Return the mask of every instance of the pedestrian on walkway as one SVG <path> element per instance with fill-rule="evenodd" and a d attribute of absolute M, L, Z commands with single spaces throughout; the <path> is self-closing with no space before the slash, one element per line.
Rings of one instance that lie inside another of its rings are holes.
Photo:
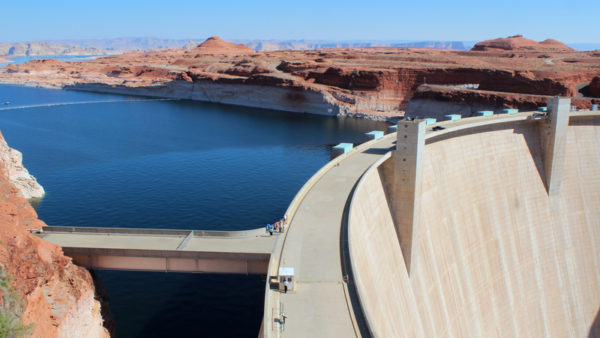
<path fill-rule="evenodd" d="M 267 224 L 266 227 L 266 232 L 268 233 L 270 228 L 270 224 Z"/>
<path fill-rule="evenodd" d="M 268 227 L 269 231 L 270 236 L 274 235 L 273 234 L 273 228 L 269 223 L 269 229 Z"/>

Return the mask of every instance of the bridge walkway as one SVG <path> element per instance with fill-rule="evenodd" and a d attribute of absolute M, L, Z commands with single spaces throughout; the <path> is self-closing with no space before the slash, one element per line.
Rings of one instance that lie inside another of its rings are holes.
<path fill-rule="evenodd" d="M 353 311 L 349 302 L 343 279 L 340 241 L 341 227 L 345 206 L 354 186 L 366 169 L 394 146 L 395 135 L 391 133 L 365 150 L 357 150 L 328 171 L 313 185 L 300 204 L 290 224 L 283 246 L 279 266 L 295 267 L 296 291 L 293 293 L 281 294 L 279 299 L 288 317 L 282 337 L 315 337 L 328 336 L 343 337 L 358 336 L 357 329 L 352 319 Z"/>
<path fill-rule="evenodd" d="M 64 253 L 73 258 L 75 263 L 89 268 L 131 270 L 227 273 L 258 274 L 266 274 L 270 256 L 277 234 L 269 236 L 263 228 L 244 231 L 219 231 L 173 230 L 121 228 L 63 227 L 48 226 L 38 236 L 49 242 L 62 246 Z"/>

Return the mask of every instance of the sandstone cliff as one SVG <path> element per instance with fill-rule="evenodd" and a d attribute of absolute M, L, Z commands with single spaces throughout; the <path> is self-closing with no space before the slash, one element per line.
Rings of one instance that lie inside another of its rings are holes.
<path fill-rule="evenodd" d="M 26 199 L 39 198 L 43 197 L 45 192 L 43 188 L 22 164 L 22 156 L 21 152 L 9 147 L 0 133 L 0 165 L 6 170 L 9 182 L 18 189 Z"/>
<path fill-rule="evenodd" d="M 413 117 L 431 117 L 440 120 L 446 120 L 445 114 L 459 114 L 464 117 L 477 116 L 475 112 L 489 110 L 498 113 L 502 113 L 502 108 L 516 108 L 522 111 L 535 111 L 539 107 L 546 106 L 548 96 L 531 94 L 515 93 L 481 90 L 472 90 L 463 88 L 442 86 L 429 86 L 420 86 L 414 95 L 406 110 L 406 115 Z M 577 97 L 571 98 L 571 103 L 579 109 L 590 109 L 593 104 L 600 104 L 600 99 Z"/>
<path fill-rule="evenodd" d="M 97 298 L 92 278 L 87 270 L 72 264 L 71 259 L 63 255 L 61 247 L 45 242 L 29 233 L 26 229 L 39 229 L 45 224 L 37 216 L 34 210 L 23 196 L 19 189 L 10 183 L 9 173 L 11 169 L 6 167 L 6 161 L 1 161 L 0 166 L 0 268 L 13 278 L 13 287 L 25 302 L 24 323 L 32 325 L 32 337 L 109 337 L 108 331 L 103 327 L 100 304 Z M 3 147 L 0 152 L 3 158 L 13 158 L 5 153 L 11 148 Z M 0 136 L 0 141 L 5 144 L 4 139 Z"/>
<path fill-rule="evenodd" d="M 481 100 L 489 97 L 482 91 L 489 91 L 536 95 L 576 97 L 580 95 L 579 90 L 596 76 L 600 70 L 600 54 L 593 52 L 579 52 L 560 47 L 560 43 L 549 41 L 531 44 L 522 37 L 509 38 L 513 49 L 493 48 L 482 51 L 462 51 L 407 48 L 381 48 L 327 49 L 304 51 L 253 52 L 249 47 L 228 43 L 214 36 L 194 49 L 176 49 L 129 53 L 80 62 L 34 61 L 21 65 L 8 65 L 0 70 L 0 83 L 10 83 L 83 90 L 197 100 L 290 111 L 330 115 L 362 116 L 374 119 L 390 119 L 402 116 L 418 88 L 425 83 L 443 86 L 459 87 L 476 84 L 481 91 Z M 536 102 L 521 101 L 531 106 Z M 491 46 L 498 43 L 485 43 Z"/>

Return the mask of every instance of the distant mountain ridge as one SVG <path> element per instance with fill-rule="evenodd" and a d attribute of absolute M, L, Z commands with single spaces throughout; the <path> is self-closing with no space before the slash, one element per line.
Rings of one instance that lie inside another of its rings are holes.
<path fill-rule="evenodd" d="M 380 47 L 406 47 L 425 48 L 444 49 L 467 50 L 461 41 L 425 41 L 403 42 L 388 42 L 348 41 L 327 41 L 293 40 L 238 40 L 236 42 L 245 44 L 258 51 L 291 50 L 306 50 L 328 48 L 357 48 Z"/>
<path fill-rule="evenodd" d="M 132 38 L 75 40 L 39 41 L 11 43 L 0 43 L 0 56 L 10 57 L 48 55 L 93 55 L 116 54 L 134 51 L 146 51 L 160 49 L 194 49 L 206 39 L 164 39 L 148 37 L 136 37 Z M 379 47 L 408 47 L 465 50 L 469 49 L 460 41 L 431 41 L 401 42 L 338 41 L 285 40 L 232 40 L 233 42 L 246 45 L 256 51 L 297 50 L 306 50 L 328 48 L 356 48 Z"/>
<path fill-rule="evenodd" d="M 32 42 L 6 43 L 0 43 L 0 56 L 7 57 L 34 56 L 57 55 L 101 55 L 108 54 L 106 50 L 91 48 L 83 48 L 79 46 L 60 43 L 51 43 L 43 41 L 36 41 Z"/>
<path fill-rule="evenodd" d="M 0 43 L 0 57 L 40 56 L 77 55 L 98 55 L 117 54 L 134 51 L 147 51 L 159 49 L 193 49 L 200 45 L 206 38 L 190 39 L 165 39 L 149 37 L 123 37 L 125 38 L 102 39 L 38 41 L 10 43 Z M 230 40 L 238 44 L 243 44 L 257 51 L 298 50 L 308 50 L 328 48 L 357 48 L 380 47 L 402 47 L 462 50 L 469 50 L 476 43 L 472 41 L 343 41 L 321 40 L 245 40 Z M 586 43 L 588 44 L 574 44 L 569 46 L 581 50 L 590 50 L 600 48 L 600 44 Z"/>
<path fill-rule="evenodd" d="M 317 40 L 254 40 L 234 39 L 230 41 L 240 44 L 244 44 L 257 51 L 294 50 L 304 50 L 326 48 L 355 48 L 378 47 L 409 47 L 466 50 L 469 49 L 460 41 L 375 41 L 371 42 L 367 41 L 339 41 Z M 91 40 L 77 40 L 55 41 L 61 43 L 67 43 L 87 48 L 94 48 L 125 52 L 139 50 L 146 51 L 156 49 L 165 49 L 180 48 L 193 49 L 206 39 L 199 38 L 197 39 L 164 39 L 145 37 L 143 38 L 126 38 Z"/>
<path fill-rule="evenodd" d="M 79 46 L 85 48 L 94 48 L 118 52 L 140 51 L 145 51 L 157 49 L 163 49 L 184 48 L 186 44 L 193 43 L 187 48 L 189 49 L 194 48 L 205 39 L 192 40 L 194 39 L 165 39 L 149 37 L 122 37 L 124 38 L 104 39 L 69 40 L 50 41 L 54 43 L 64 43 Z"/>

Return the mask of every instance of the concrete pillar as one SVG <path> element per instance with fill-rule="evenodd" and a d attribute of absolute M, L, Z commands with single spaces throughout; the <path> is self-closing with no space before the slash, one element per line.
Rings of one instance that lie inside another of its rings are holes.
<path fill-rule="evenodd" d="M 353 148 L 353 144 L 351 143 L 340 143 L 332 148 L 330 157 L 330 161 L 337 157 L 341 155 L 347 155 Z"/>
<path fill-rule="evenodd" d="M 379 138 L 383 137 L 384 133 L 383 131 L 370 131 L 372 132 L 365 133 L 365 134 L 367 141 L 381 139 Z"/>
<path fill-rule="evenodd" d="M 550 198 L 559 194 L 562 182 L 563 173 L 565 162 L 565 156 L 567 133 L 569 119 L 570 99 L 555 97 L 548 99 L 548 117 L 545 124 L 542 128 L 541 137 L 543 156 L 543 161 L 546 187 Z"/>
<path fill-rule="evenodd" d="M 408 274 L 410 274 L 411 252 L 414 230 L 417 225 L 418 227 L 421 203 L 421 191 L 424 147 L 426 123 L 421 120 L 415 120 L 411 121 L 399 121 L 398 126 L 396 151 L 394 155 L 395 159 L 395 173 L 394 177 L 395 181 L 392 200 L 393 204 L 393 212 L 397 235 L 400 243 Z"/>

